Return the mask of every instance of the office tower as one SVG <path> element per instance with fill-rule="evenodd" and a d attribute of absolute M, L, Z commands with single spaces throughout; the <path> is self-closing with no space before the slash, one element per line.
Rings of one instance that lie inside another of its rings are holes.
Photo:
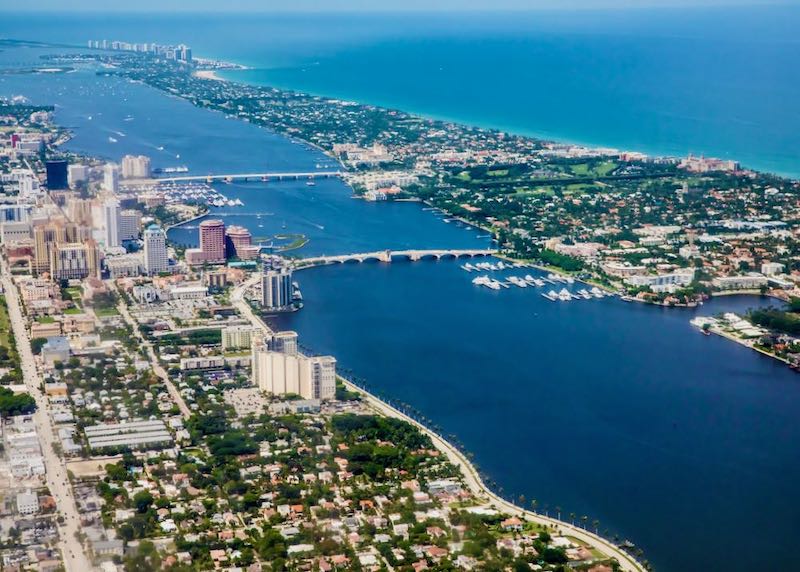
<path fill-rule="evenodd" d="M 141 214 L 139 211 L 132 209 L 125 209 L 120 212 L 119 225 L 120 241 L 133 240 L 138 238 L 141 225 Z"/>
<path fill-rule="evenodd" d="M 58 221 L 54 221 L 34 226 L 33 230 L 34 244 L 34 255 L 31 262 L 32 270 L 35 274 L 40 274 L 46 272 L 50 272 L 51 252 L 55 247 L 58 244 L 67 242 L 66 231 L 66 226 Z"/>
<path fill-rule="evenodd" d="M 284 309 L 290 306 L 292 301 L 292 273 L 290 269 L 286 268 L 282 268 L 278 270 L 266 270 L 262 275 L 261 286 L 262 284 L 262 299 L 261 297 L 262 308 L 268 310 L 277 310 Z"/>
<path fill-rule="evenodd" d="M 32 206 L 27 204 L 2 204 L 0 207 L 0 223 L 7 222 L 24 222 L 29 220 Z"/>
<path fill-rule="evenodd" d="M 192 50 L 188 46 L 182 45 L 180 47 L 180 58 L 183 62 L 190 63 L 192 62 Z"/>
<path fill-rule="evenodd" d="M 70 187 L 75 187 L 77 183 L 88 181 L 89 173 L 89 167 L 85 165 L 68 165 L 68 182 Z"/>
<path fill-rule="evenodd" d="M 62 190 L 68 188 L 68 176 L 67 161 L 63 160 L 59 160 L 55 161 L 46 161 L 46 168 L 47 186 L 49 190 Z"/>
<path fill-rule="evenodd" d="M 104 233 L 103 237 L 106 248 L 120 247 L 120 209 L 119 202 L 114 198 L 109 198 L 104 203 L 103 207 Z"/>
<path fill-rule="evenodd" d="M 226 228 L 225 235 L 226 254 L 228 258 L 236 257 L 240 257 L 243 250 L 247 247 L 251 246 L 252 242 L 251 234 L 248 229 L 243 227 L 234 225 Z"/>
<path fill-rule="evenodd" d="M 143 232 L 144 252 L 144 263 L 145 273 L 149 275 L 159 274 L 168 270 L 168 263 L 165 232 L 157 225 L 152 225 Z"/>
<path fill-rule="evenodd" d="M 282 353 L 289 355 L 296 355 L 298 352 L 298 334 L 293 331 L 274 332 L 268 343 L 268 348 L 272 351 Z"/>
<path fill-rule="evenodd" d="M 214 219 L 209 219 L 200 223 L 199 230 L 200 248 L 203 260 L 208 263 L 225 263 L 225 226 L 222 220 Z"/>
<path fill-rule="evenodd" d="M 51 259 L 50 264 L 52 277 L 56 280 L 83 279 L 91 276 L 96 278 L 99 274 L 99 256 L 96 243 L 90 239 L 82 243 L 66 243 L 58 244 L 50 251 Z"/>
<path fill-rule="evenodd" d="M 300 395 L 309 399 L 331 399 L 335 397 L 336 383 L 336 361 L 334 357 L 330 356 L 317 356 L 313 357 L 305 357 L 300 360 L 300 378 L 299 382 L 300 390 Z"/>
<path fill-rule="evenodd" d="M 107 191 L 115 194 L 118 192 L 119 184 L 119 169 L 117 165 L 112 163 L 107 163 L 104 168 L 104 173 L 103 188 Z"/>
<path fill-rule="evenodd" d="M 66 207 L 67 216 L 71 222 L 81 225 L 91 227 L 92 225 L 93 218 L 92 214 L 93 204 L 92 200 L 76 198 L 72 197 L 67 200 Z"/>
<path fill-rule="evenodd" d="M 149 178 L 151 174 L 151 165 L 150 158 L 146 156 L 141 156 L 125 155 L 122 160 L 122 178 Z"/>
<path fill-rule="evenodd" d="M 41 193 L 39 181 L 31 170 L 24 169 L 12 171 L 12 172 L 16 177 L 18 185 L 18 195 L 21 200 L 34 200 Z"/>

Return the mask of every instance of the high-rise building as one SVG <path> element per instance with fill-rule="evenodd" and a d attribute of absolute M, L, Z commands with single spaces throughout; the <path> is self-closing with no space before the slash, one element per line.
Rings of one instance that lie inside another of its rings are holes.
<path fill-rule="evenodd" d="M 127 155 L 123 157 L 121 165 L 123 178 L 149 178 L 151 175 L 151 162 L 149 157 L 145 156 L 139 156 Z"/>
<path fill-rule="evenodd" d="M 91 227 L 93 222 L 92 209 L 93 211 L 93 203 L 91 199 L 83 199 L 72 197 L 67 200 L 66 207 L 67 216 L 71 222 L 82 225 Z"/>
<path fill-rule="evenodd" d="M 105 201 L 103 206 L 104 222 L 104 242 L 106 248 L 120 247 L 120 206 L 118 201 L 114 198 L 110 198 Z"/>
<path fill-rule="evenodd" d="M 59 160 L 55 161 L 46 161 L 46 168 L 47 186 L 49 190 L 62 190 L 68 188 L 68 174 L 67 161 L 63 160 Z"/>
<path fill-rule="evenodd" d="M 110 193 L 117 194 L 119 187 L 119 169 L 117 165 L 112 163 L 107 163 L 104 168 L 103 188 Z"/>
<path fill-rule="evenodd" d="M 226 258 L 225 253 L 225 227 L 224 222 L 218 219 L 209 219 L 200 223 L 199 228 L 200 249 L 202 253 L 203 260 L 208 263 L 224 263 Z"/>
<path fill-rule="evenodd" d="M 85 165 L 68 165 L 68 182 L 70 187 L 75 187 L 78 183 L 87 181 L 89 177 L 89 167 Z"/>
<path fill-rule="evenodd" d="M 222 329 L 222 338 L 221 342 L 223 351 L 234 350 L 252 347 L 252 339 L 254 331 L 252 327 L 248 326 L 231 326 Z"/>
<path fill-rule="evenodd" d="M 168 261 L 166 245 L 166 237 L 164 231 L 156 225 L 152 225 L 144 231 L 143 235 L 144 249 L 144 265 L 145 273 L 152 276 L 164 272 L 168 271 Z"/>
<path fill-rule="evenodd" d="M 252 237 L 249 230 L 241 226 L 232 225 L 226 228 L 225 233 L 226 254 L 228 258 L 241 257 L 241 252 L 252 245 Z"/>
<path fill-rule="evenodd" d="M 274 395 L 297 394 L 307 399 L 331 399 L 335 397 L 336 385 L 336 359 L 330 356 L 307 357 L 300 354 L 275 351 L 259 337 L 255 336 L 252 351 L 252 367 L 253 383 L 263 391 Z"/>
<path fill-rule="evenodd" d="M 120 241 L 133 240 L 138 239 L 141 225 L 141 214 L 138 210 L 130 209 L 125 209 L 120 212 L 119 224 Z"/>
<path fill-rule="evenodd" d="M 91 277 L 97 277 L 99 273 L 99 256 L 96 243 L 90 239 L 82 243 L 66 243 L 58 244 L 50 251 L 51 257 L 50 265 L 52 277 L 57 280 L 80 279 Z"/>
<path fill-rule="evenodd" d="M 276 270 L 265 270 L 262 275 L 261 285 L 262 289 L 261 304 L 263 309 L 268 310 L 282 310 L 287 308 L 291 305 L 293 292 L 292 283 L 292 271 L 286 267 Z"/>
<path fill-rule="evenodd" d="M 267 343 L 269 350 L 290 355 L 296 355 L 298 352 L 298 334 L 293 331 L 283 331 L 279 332 L 275 332 Z"/>

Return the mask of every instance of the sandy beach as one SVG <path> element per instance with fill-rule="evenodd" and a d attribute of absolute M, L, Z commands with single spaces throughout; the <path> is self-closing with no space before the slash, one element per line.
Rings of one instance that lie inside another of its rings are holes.
<path fill-rule="evenodd" d="M 195 76 L 202 79 L 206 79 L 218 81 L 225 81 L 221 77 L 217 75 L 216 70 L 198 70 L 194 72 Z"/>

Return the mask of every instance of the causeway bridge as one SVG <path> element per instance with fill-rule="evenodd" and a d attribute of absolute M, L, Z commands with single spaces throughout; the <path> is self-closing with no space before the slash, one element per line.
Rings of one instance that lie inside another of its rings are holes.
<path fill-rule="evenodd" d="M 315 171 L 311 172 L 276 172 L 254 173 L 220 174 L 196 175 L 156 178 L 157 182 L 168 183 L 195 182 L 204 182 L 208 183 L 219 182 L 231 183 L 236 182 L 261 182 L 291 180 L 307 180 L 335 178 L 343 176 L 343 172 L 339 171 Z"/>
<path fill-rule="evenodd" d="M 390 263 L 395 259 L 415 261 L 426 259 L 433 259 L 438 260 L 446 258 L 469 258 L 491 256 L 497 254 L 497 250 L 491 249 L 441 249 L 437 250 L 383 250 L 371 252 L 328 256 L 311 257 L 300 259 L 295 263 L 298 268 L 313 266 L 350 263 L 361 263 L 369 261 L 376 261 L 386 263 Z"/>

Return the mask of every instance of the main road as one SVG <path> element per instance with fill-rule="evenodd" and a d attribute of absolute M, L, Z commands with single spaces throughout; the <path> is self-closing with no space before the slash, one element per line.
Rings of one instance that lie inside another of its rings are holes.
<path fill-rule="evenodd" d="M 476 498 L 493 507 L 508 514 L 517 515 L 535 523 L 556 528 L 560 534 L 575 538 L 604 554 L 614 558 L 618 561 L 623 572 L 645 572 L 645 567 L 632 556 L 615 544 L 583 528 L 524 509 L 500 497 L 489 489 L 483 481 L 475 468 L 462 452 L 445 439 L 425 426 L 346 379 L 339 377 L 347 388 L 362 394 L 368 406 L 379 414 L 404 420 L 415 426 L 430 437 L 436 448 L 447 456 L 450 462 L 459 467 L 467 485 Z M 253 326 L 268 334 L 273 333 L 269 326 L 253 311 L 246 298 L 246 291 L 258 283 L 260 275 L 256 274 L 240 284 L 232 291 L 231 302 L 243 316 L 249 320 Z"/>
<path fill-rule="evenodd" d="M 167 372 L 160 364 L 153 347 L 152 343 L 144 337 L 139 328 L 137 323 L 131 315 L 128 309 L 127 305 L 122 296 L 118 296 L 120 300 L 117 306 L 118 311 L 129 326 L 142 347 L 145 349 L 146 353 L 154 372 L 164 383 L 173 401 L 178 407 L 182 417 L 186 420 L 192 415 L 191 411 L 178 390 L 172 382 Z M 111 280 L 112 287 L 116 290 L 116 287 Z"/>
<path fill-rule="evenodd" d="M 6 298 L 10 322 L 15 338 L 25 385 L 36 401 L 37 409 L 33 416 L 44 459 L 46 482 L 51 494 L 56 500 L 58 510 L 63 516 L 63 522 L 58 524 L 59 538 L 58 545 L 63 557 L 64 567 L 67 572 L 88 572 L 96 569 L 91 562 L 78 538 L 81 531 L 80 518 L 68 477 L 65 462 L 56 452 L 54 445 L 58 442 L 55 430 L 48 412 L 49 404 L 41 389 L 42 376 L 38 370 L 31 348 L 16 286 L 12 282 L 6 262 L 2 260 L 2 283 Z"/>

